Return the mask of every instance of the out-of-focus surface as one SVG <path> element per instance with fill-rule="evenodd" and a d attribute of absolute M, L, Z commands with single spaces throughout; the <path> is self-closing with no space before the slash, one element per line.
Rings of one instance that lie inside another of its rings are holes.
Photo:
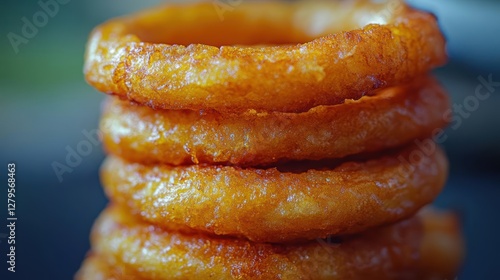
<path fill-rule="evenodd" d="M 92 134 L 97 125 L 103 94 L 98 93 L 84 82 L 82 72 L 84 46 L 89 33 L 94 26 L 109 18 L 162 2 L 158 1 L 109 0 L 73 1 L 58 5 L 59 9 L 47 18 L 46 22 L 19 45 L 17 53 L 6 35 L 11 32 L 21 35 L 25 17 L 31 21 L 36 13 L 44 9 L 35 1 L 21 1 L 7 0 L 2 2 L 0 10 L 0 121 L 0 181 L 6 182 L 8 162 L 16 162 L 17 187 L 16 202 L 18 220 L 16 228 L 16 274 L 7 272 L 6 256 L 7 252 L 5 220 L 6 214 L 6 183 L 0 189 L 0 225 L 0 279 L 70 279 L 78 268 L 89 246 L 88 237 L 93 220 L 106 204 L 98 179 L 98 168 L 104 156 L 100 144 L 93 141 Z M 411 3 L 437 13 L 448 40 L 451 63 L 435 72 L 449 91 L 457 108 L 464 108 L 454 113 L 456 119 L 447 132 L 444 144 L 451 161 L 450 179 L 444 192 L 435 205 L 455 209 L 462 214 L 467 242 L 467 260 L 458 279 L 498 279 L 500 275 L 496 263 L 500 256 L 500 227 L 494 217 L 500 210 L 500 171 L 497 163 L 500 158 L 500 114 L 497 109 L 500 103 L 500 1 L 446 1 L 412 0 Z M 488 80 L 490 76 L 493 81 L 490 96 L 480 101 L 475 94 L 480 82 L 479 75 Z M 54 161 L 71 168 L 59 179 L 53 169 Z M 67 156 L 78 149 L 86 152 L 79 156 Z"/>

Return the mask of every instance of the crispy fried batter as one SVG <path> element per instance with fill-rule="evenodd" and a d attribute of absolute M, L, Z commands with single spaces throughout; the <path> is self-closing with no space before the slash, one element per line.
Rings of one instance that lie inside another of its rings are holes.
<path fill-rule="evenodd" d="M 108 266 L 123 271 L 126 275 L 135 279 L 300 279 L 443 279 L 451 279 L 462 259 L 462 242 L 455 217 L 450 214 L 435 215 L 430 213 L 390 226 L 374 230 L 357 236 L 326 240 L 318 240 L 303 244 L 285 245 L 260 244 L 242 240 L 207 236 L 202 234 L 185 234 L 169 231 L 146 224 L 134 218 L 118 207 L 111 207 L 104 211 L 94 227 L 92 238 L 93 250 Z M 94 266 L 94 271 L 105 270 L 101 263 L 89 262 L 83 271 L 89 270 L 88 266 Z M 454 249 L 448 252 L 449 245 Z"/>
<path fill-rule="evenodd" d="M 173 167 L 166 165 L 147 166 L 135 163 L 128 163 L 116 157 L 109 157 L 103 165 L 101 178 L 109 198 L 152 223 L 168 227 L 176 224 L 216 234 L 238 236 L 261 242 L 284 242 L 360 232 L 373 227 L 397 221 L 412 215 L 420 208 L 434 199 L 443 187 L 447 174 L 447 160 L 438 146 L 433 153 L 424 157 L 417 146 L 411 145 L 404 149 L 369 160 L 345 162 L 338 165 L 317 166 L 299 165 L 302 170 L 295 170 L 296 166 L 261 169 L 224 166 L 200 165 Z"/>
<path fill-rule="evenodd" d="M 217 112 L 178 110 L 155 110 L 115 99 L 108 101 L 102 119 L 100 127 L 103 134 L 103 142 L 107 151 L 133 162 L 146 163 L 163 163 L 175 165 L 183 164 L 206 163 L 232 164 L 242 166 L 255 166 L 290 160 L 317 160 L 327 158 L 337 158 L 359 153 L 376 151 L 405 144 L 416 138 L 427 137 L 437 128 L 444 126 L 446 122 L 442 115 L 449 107 L 448 95 L 433 78 L 425 77 L 415 80 L 412 84 L 383 90 L 374 96 L 366 96 L 356 101 L 350 101 L 340 105 L 316 107 L 304 113 L 264 113 L 250 112 L 235 114 L 222 114 Z"/>
<path fill-rule="evenodd" d="M 211 108 L 220 111 L 241 111 L 248 109 L 288 112 L 304 112 L 315 106 L 338 104 L 347 99 L 357 99 L 373 90 L 403 83 L 445 63 L 445 41 L 432 14 L 412 9 L 400 0 L 360 1 L 328 1 L 313 3 L 306 1 L 295 3 L 277 2 L 243 3 L 231 12 L 221 21 L 211 3 L 202 3 L 191 5 L 168 5 L 105 23 L 94 30 L 88 43 L 84 70 L 88 83 L 105 93 L 114 94 L 155 108 L 196 110 Z"/>

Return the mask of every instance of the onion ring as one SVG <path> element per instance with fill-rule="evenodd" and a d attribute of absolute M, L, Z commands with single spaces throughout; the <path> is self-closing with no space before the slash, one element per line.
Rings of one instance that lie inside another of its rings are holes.
<path fill-rule="evenodd" d="M 356 233 L 373 227 L 398 221 L 412 215 L 437 196 L 444 184 L 447 174 L 447 161 L 441 150 L 437 146 L 432 154 L 424 157 L 416 145 L 411 145 L 397 152 L 386 151 L 382 156 L 371 160 L 344 162 L 337 166 L 318 167 L 302 166 L 307 171 L 295 170 L 294 166 L 260 169 L 225 166 L 199 165 L 176 167 L 165 165 L 148 166 L 135 163 L 128 163 L 116 157 L 108 157 L 101 170 L 101 179 L 108 197 L 116 203 L 128 207 L 130 211 L 155 224 L 168 227 L 174 224 L 219 235 L 228 235 L 247 238 L 259 242 L 288 242 L 307 239 L 323 238 L 329 235 L 340 235 Z"/>
<path fill-rule="evenodd" d="M 145 163 L 162 163 L 176 165 L 205 163 L 232 164 L 240 166 L 256 166 L 291 160 L 317 160 L 327 158 L 337 158 L 360 153 L 377 151 L 405 144 L 416 138 L 423 138 L 432 134 L 435 129 L 444 126 L 446 122 L 442 115 L 449 107 L 448 95 L 433 78 L 425 77 L 415 80 L 412 84 L 383 90 L 375 96 L 366 96 L 356 101 L 350 101 L 340 105 L 316 107 L 304 113 L 258 113 L 254 111 L 239 114 L 182 110 L 153 110 L 149 108 L 114 99 L 107 102 L 100 126 L 105 148 L 109 153 L 117 155 L 132 162 Z"/>
<path fill-rule="evenodd" d="M 111 267 L 124 271 L 126 275 L 140 279 L 367 279 L 377 275 L 378 279 L 452 279 L 462 258 L 461 249 L 462 244 L 456 219 L 452 214 L 437 215 L 427 214 L 391 226 L 378 229 L 357 236 L 331 240 L 322 240 L 301 244 L 288 245 L 256 243 L 235 239 L 213 237 L 201 234 L 186 235 L 176 232 L 168 232 L 135 219 L 126 212 L 115 206 L 106 210 L 97 221 L 92 234 L 92 247 L 95 253 Z M 443 247 L 442 241 L 434 236 L 444 237 L 446 241 Z M 451 245 L 455 249 L 450 252 L 446 245 Z M 432 266 L 438 264 L 443 266 Z"/>
<path fill-rule="evenodd" d="M 434 16 L 426 12 L 414 10 L 399 0 L 374 1 L 360 0 L 356 1 L 336 1 L 312 3 L 303 1 L 294 4 L 279 2 L 244 3 L 220 21 L 210 2 L 191 5 L 167 5 L 134 15 L 109 21 L 94 30 L 88 43 L 84 70 L 87 81 L 99 90 L 109 94 L 114 94 L 155 108 L 170 109 L 214 109 L 220 111 L 242 111 L 250 108 L 260 111 L 303 112 L 315 106 L 339 104 L 348 99 L 357 99 L 376 89 L 401 84 L 446 62 L 445 42 Z"/>

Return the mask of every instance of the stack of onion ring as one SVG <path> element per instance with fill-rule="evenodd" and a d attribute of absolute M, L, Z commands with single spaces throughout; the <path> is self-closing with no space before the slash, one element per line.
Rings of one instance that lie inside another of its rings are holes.
<path fill-rule="evenodd" d="M 102 182 L 111 203 L 95 224 L 92 236 L 92 251 L 77 275 L 78 279 L 362 279 L 375 275 L 382 279 L 441 279 L 455 277 L 463 256 L 463 245 L 456 218 L 450 214 L 419 210 L 434 200 L 445 184 L 448 166 L 445 154 L 429 139 L 440 132 L 448 120 L 442 116 L 449 107 L 448 93 L 427 72 L 446 62 L 445 42 L 434 16 L 411 8 L 399 0 L 352 0 L 348 1 L 250 2 L 241 4 L 221 19 L 212 4 L 169 5 L 107 22 L 93 30 L 88 44 L 84 71 L 87 81 L 99 90 L 114 96 L 106 101 L 100 127 L 105 148 L 110 155 L 101 169 Z"/>

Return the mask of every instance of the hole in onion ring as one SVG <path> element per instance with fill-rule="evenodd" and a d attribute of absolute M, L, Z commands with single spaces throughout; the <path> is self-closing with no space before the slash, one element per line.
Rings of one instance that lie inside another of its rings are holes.
<path fill-rule="evenodd" d="M 211 9 L 201 10 L 195 14 L 184 6 L 169 6 L 169 13 L 165 16 L 165 11 L 161 9 L 153 12 L 147 17 L 127 23 L 127 28 L 143 42 L 183 45 L 198 44 L 203 44 L 220 47 L 225 45 L 254 46 L 290 45 L 308 42 L 325 35 L 364 27 L 368 24 L 385 24 L 391 21 L 396 14 L 388 8 L 387 1 L 374 2 L 363 6 L 353 1 L 321 2 L 304 4 L 299 2 L 288 5 L 273 3 L 267 5 L 279 5 L 279 10 L 272 7 L 264 9 L 257 3 L 245 3 L 244 9 L 238 9 L 226 14 L 222 22 Z M 159 33 L 158 26 L 165 26 Z"/>

